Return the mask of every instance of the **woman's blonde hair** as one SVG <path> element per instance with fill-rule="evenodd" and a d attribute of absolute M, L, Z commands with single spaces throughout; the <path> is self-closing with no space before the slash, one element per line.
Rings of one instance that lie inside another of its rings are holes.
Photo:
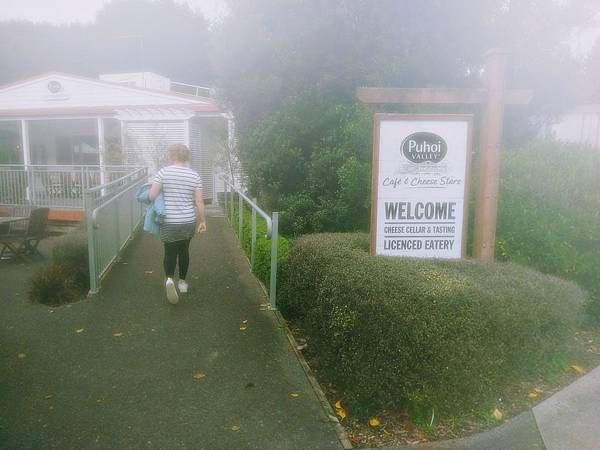
<path fill-rule="evenodd" d="M 170 161 L 176 161 L 184 163 L 190 161 L 190 149 L 186 145 L 182 144 L 171 144 L 167 149 L 167 159 Z"/>

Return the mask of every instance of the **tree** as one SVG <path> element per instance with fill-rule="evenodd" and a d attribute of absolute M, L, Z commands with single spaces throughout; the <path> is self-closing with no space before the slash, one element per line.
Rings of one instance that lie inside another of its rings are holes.
<path fill-rule="evenodd" d="M 511 81 L 513 86 L 536 88 L 542 99 L 563 99 L 571 95 L 562 78 L 568 67 L 571 81 L 579 66 L 570 58 L 567 47 L 561 44 L 572 27 L 587 20 L 593 0 L 574 1 L 524 0 L 424 0 L 419 2 L 391 0 L 368 1 L 364 0 L 237 0 L 230 2 L 230 14 L 217 31 L 214 53 L 219 85 L 223 88 L 224 97 L 233 105 L 242 131 L 267 116 L 296 94 L 315 87 L 322 91 L 342 91 L 351 97 L 355 87 L 363 84 L 406 87 L 415 86 L 472 86 L 480 84 L 479 75 L 486 49 L 499 46 L 507 48 L 513 55 Z"/>
<path fill-rule="evenodd" d="M 151 1 L 147 0 L 116 0 L 107 4 L 98 12 L 95 23 L 86 25 L 79 24 L 56 26 L 48 24 L 35 24 L 28 22 L 12 22 L 0 23 L 0 58 L 2 66 L 0 73 L 0 84 L 51 71 L 62 71 L 81 75 L 94 76 L 105 72 L 153 71 L 179 81 L 200 84 L 211 83 L 213 76 L 210 61 L 210 36 L 207 23 L 201 14 L 193 12 L 187 4 L 176 3 L 172 0 Z"/>
<path fill-rule="evenodd" d="M 292 234 L 326 231 L 338 231 L 363 229 L 368 225 L 370 170 L 371 112 L 366 108 L 345 97 L 337 95 L 322 96 L 318 91 L 306 93 L 290 101 L 278 112 L 253 129 L 243 141 L 240 151 L 245 172 L 248 177 L 250 189 L 268 209 L 282 211 L 281 225 L 283 233 Z"/>

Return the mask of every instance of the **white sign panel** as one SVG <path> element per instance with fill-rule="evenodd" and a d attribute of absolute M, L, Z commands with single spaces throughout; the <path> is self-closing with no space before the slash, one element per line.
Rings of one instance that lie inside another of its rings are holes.
<path fill-rule="evenodd" d="M 373 192 L 371 235 L 372 252 L 378 255 L 401 256 L 428 258 L 460 258 L 465 256 L 465 238 L 470 163 L 472 116 L 458 115 L 427 115 L 411 116 L 387 114 L 376 114 L 374 135 Z"/>

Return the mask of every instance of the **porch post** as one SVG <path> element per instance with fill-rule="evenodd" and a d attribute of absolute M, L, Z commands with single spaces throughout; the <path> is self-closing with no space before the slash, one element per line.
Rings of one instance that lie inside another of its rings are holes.
<path fill-rule="evenodd" d="M 21 122 L 21 134 L 22 140 L 23 158 L 23 162 L 25 170 L 27 180 L 26 193 L 26 199 L 31 202 L 33 191 L 32 180 L 30 164 L 31 164 L 30 143 L 28 122 L 22 118 Z"/>
<path fill-rule="evenodd" d="M 185 119 L 187 120 L 184 120 L 184 140 L 183 144 L 190 148 L 190 123 L 189 119 Z"/>
<path fill-rule="evenodd" d="M 106 172 L 105 157 L 105 145 L 104 126 L 102 118 L 97 118 L 98 142 L 99 159 L 100 169 L 100 184 L 103 185 L 106 183 L 106 175 L 105 170 Z"/>
<path fill-rule="evenodd" d="M 235 175 L 233 172 L 233 168 L 231 162 L 235 144 L 235 124 L 233 115 L 229 112 L 226 117 L 227 119 L 227 148 L 228 158 L 231 181 L 235 186 Z"/>

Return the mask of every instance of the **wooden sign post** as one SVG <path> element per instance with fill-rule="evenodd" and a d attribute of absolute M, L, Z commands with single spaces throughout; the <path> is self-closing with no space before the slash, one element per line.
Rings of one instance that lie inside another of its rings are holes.
<path fill-rule="evenodd" d="M 475 219 L 473 256 L 483 260 L 493 260 L 494 258 L 500 167 L 500 149 L 505 105 L 521 105 L 528 104 L 532 97 L 531 91 L 506 89 L 506 72 L 508 53 L 502 50 L 495 49 L 487 52 L 485 68 L 485 87 L 478 89 L 419 88 L 371 88 L 365 87 L 357 89 L 357 97 L 364 103 L 377 104 L 461 104 L 484 105 L 479 142 L 479 172 Z"/>

